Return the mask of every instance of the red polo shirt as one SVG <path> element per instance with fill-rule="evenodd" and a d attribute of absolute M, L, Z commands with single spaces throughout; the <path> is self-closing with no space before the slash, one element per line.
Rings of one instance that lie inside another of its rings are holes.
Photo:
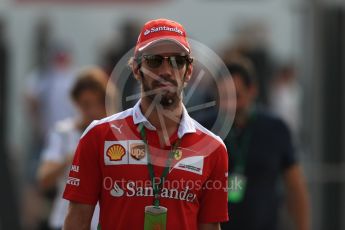
<path fill-rule="evenodd" d="M 138 124 L 142 122 L 145 128 L 150 152 L 154 167 L 155 176 L 157 180 L 162 173 L 168 155 L 172 147 L 168 143 L 164 148 L 159 147 L 159 140 L 155 128 L 140 111 L 140 101 L 132 108 L 99 121 L 94 121 L 87 129 L 81 137 L 70 172 L 63 197 L 68 200 L 80 203 L 95 205 L 98 201 L 100 205 L 100 223 L 102 230 L 127 229 L 143 229 L 144 223 L 144 212 L 145 206 L 153 205 L 153 193 L 147 165 L 147 153 L 144 147 L 144 143 L 138 130 Z M 203 127 L 189 116 L 185 107 L 178 131 L 169 139 L 172 144 L 180 137 L 181 141 L 177 152 L 174 156 L 170 169 L 160 194 L 160 204 L 168 209 L 167 216 L 167 229 L 198 229 L 198 223 L 206 223 L 223 222 L 228 220 L 227 199 L 227 185 L 228 157 L 226 149 L 221 139 Z"/>

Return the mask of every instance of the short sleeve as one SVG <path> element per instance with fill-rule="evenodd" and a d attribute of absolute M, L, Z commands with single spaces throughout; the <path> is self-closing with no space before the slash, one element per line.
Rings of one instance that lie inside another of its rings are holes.
<path fill-rule="evenodd" d="M 209 156 L 210 164 L 212 165 L 211 172 L 210 176 L 203 186 L 203 190 L 201 199 L 200 210 L 198 216 L 198 223 L 209 223 L 224 222 L 228 221 L 228 208 L 227 195 L 228 173 L 228 154 L 226 149 L 224 145 L 221 145 L 216 151 Z"/>
<path fill-rule="evenodd" d="M 285 123 L 281 121 L 281 133 L 280 137 L 282 157 L 281 158 L 281 166 L 284 171 L 296 163 L 297 161 L 293 144 L 291 134 L 289 129 Z"/>
<path fill-rule="evenodd" d="M 66 154 L 64 150 L 64 144 L 63 137 L 61 133 L 55 131 L 51 131 L 49 134 L 47 144 L 42 153 L 41 160 L 41 161 L 46 162 L 44 161 L 62 162 L 65 160 L 65 156 Z"/>
<path fill-rule="evenodd" d="M 99 163 L 99 158 L 98 149 L 95 131 L 94 129 L 90 129 L 84 134 L 80 140 L 75 153 L 73 161 L 67 181 L 63 197 L 68 200 L 80 203 L 94 205 L 97 203 L 101 189 L 101 173 Z"/>

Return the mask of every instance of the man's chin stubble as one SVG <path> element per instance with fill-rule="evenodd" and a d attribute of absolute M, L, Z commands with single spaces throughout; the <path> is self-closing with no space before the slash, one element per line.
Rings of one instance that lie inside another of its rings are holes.
<path fill-rule="evenodd" d="M 175 96 L 163 95 L 155 94 L 157 95 L 150 95 L 146 97 L 150 100 L 150 103 L 157 103 L 155 104 L 162 106 L 163 109 L 168 110 L 172 110 L 176 108 L 182 100 L 176 94 Z"/>

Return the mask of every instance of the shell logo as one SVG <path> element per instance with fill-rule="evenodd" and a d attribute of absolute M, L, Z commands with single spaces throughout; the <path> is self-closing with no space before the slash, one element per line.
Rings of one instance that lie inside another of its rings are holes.
<path fill-rule="evenodd" d="M 107 151 L 106 155 L 108 156 L 111 161 L 118 161 L 122 160 L 122 159 L 126 152 L 125 148 L 121 145 L 119 144 L 115 144 L 111 146 L 110 146 Z"/>

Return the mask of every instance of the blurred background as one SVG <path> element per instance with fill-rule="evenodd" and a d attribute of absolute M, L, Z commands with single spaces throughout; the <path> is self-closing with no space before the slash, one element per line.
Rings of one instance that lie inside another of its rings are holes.
<path fill-rule="evenodd" d="M 69 92 L 76 70 L 88 65 L 99 65 L 109 74 L 123 54 L 134 46 L 141 26 L 147 20 L 162 17 L 173 19 L 184 25 L 189 37 L 207 45 L 226 61 L 228 54 L 236 50 L 245 53 L 253 62 L 256 67 L 260 91 L 258 102 L 282 117 L 289 126 L 298 150 L 297 155 L 302 165 L 310 194 L 312 230 L 345 230 L 345 125 L 344 121 L 345 111 L 344 70 L 345 40 L 345 0 L 185 0 L 143 0 L 139 1 L 103 0 L 0 0 L 0 6 L 0 178 L 0 229 L 46 229 L 47 221 L 54 191 L 41 193 L 37 187 L 36 172 L 48 131 L 55 122 L 75 114 L 72 104 L 68 102 Z M 282 206 L 281 225 L 288 226 L 289 221 Z"/>

